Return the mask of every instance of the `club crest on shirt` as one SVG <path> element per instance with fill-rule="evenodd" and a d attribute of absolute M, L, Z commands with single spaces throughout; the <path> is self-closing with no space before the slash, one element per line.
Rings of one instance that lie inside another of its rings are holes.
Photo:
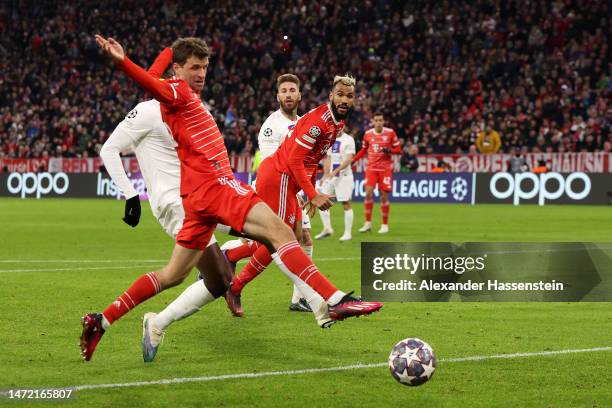
<path fill-rule="evenodd" d="M 319 127 L 315 126 L 312 126 L 309 131 L 309 135 L 316 138 L 317 137 L 321 134 L 321 131 Z"/>
<path fill-rule="evenodd" d="M 272 129 L 270 128 L 266 128 L 263 133 L 263 136 L 266 137 L 271 137 L 273 133 Z"/>
<path fill-rule="evenodd" d="M 295 221 L 295 214 L 292 214 L 290 215 L 288 220 L 291 225 L 294 225 Z"/>

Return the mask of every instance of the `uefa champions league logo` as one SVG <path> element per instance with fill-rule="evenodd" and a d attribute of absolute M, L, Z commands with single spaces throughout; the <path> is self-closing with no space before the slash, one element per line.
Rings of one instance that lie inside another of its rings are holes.
<path fill-rule="evenodd" d="M 451 184 L 451 193 L 453 198 L 457 201 L 461 201 L 467 196 L 468 192 L 468 184 L 466 180 L 461 177 L 456 177 Z"/>

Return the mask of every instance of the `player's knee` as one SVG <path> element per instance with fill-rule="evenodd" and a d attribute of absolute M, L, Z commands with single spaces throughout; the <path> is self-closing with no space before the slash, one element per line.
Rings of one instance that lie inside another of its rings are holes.
<path fill-rule="evenodd" d="M 278 218 L 278 222 L 275 222 L 273 226 L 271 226 L 268 239 L 272 245 L 276 248 L 280 245 L 290 241 L 295 240 L 295 234 L 293 230 L 287 225 Z"/>
<path fill-rule="evenodd" d="M 188 275 L 190 271 L 180 271 L 176 269 L 169 266 L 166 267 L 156 272 L 156 275 L 163 291 L 164 290 L 176 286 L 183 282 Z"/>

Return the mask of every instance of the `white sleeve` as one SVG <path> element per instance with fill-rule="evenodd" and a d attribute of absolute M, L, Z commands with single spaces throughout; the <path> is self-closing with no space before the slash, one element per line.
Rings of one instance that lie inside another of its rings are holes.
<path fill-rule="evenodd" d="M 356 150 L 354 138 L 353 138 L 349 136 L 347 139 L 346 155 L 347 154 L 353 154 L 353 156 L 356 152 Z"/>
<path fill-rule="evenodd" d="M 261 128 L 258 137 L 258 143 L 261 156 L 261 160 L 265 159 L 275 153 L 278 148 L 280 144 L 280 141 L 276 139 L 276 137 L 270 118 L 268 118 L 264 123 Z"/>
<path fill-rule="evenodd" d="M 104 164 L 106 169 L 114 182 L 127 199 L 131 198 L 138 195 L 127 176 L 119 153 L 128 149 L 134 143 L 129 133 L 124 130 L 123 122 L 121 122 L 106 141 L 103 146 L 100 152 L 100 156 Z"/>

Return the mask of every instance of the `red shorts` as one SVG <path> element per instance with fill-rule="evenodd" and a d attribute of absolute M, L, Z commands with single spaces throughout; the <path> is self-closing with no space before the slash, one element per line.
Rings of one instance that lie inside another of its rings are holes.
<path fill-rule="evenodd" d="M 257 195 L 288 225 L 293 229 L 296 225 L 296 221 L 301 220 L 301 211 L 296 194 L 300 188 L 293 182 L 288 174 L 281 173 L 276 170 L 272 160 L 264 160 L 258 170 L 256 185 L 257 191 Z"/>
<path fill-rule="evenodd" d="M 261 200 L 251 187 L 234 179 L 222 178 L 224 179 L 213 178 L 205 182 L 192 192 L 182 198 L 185 215 L 182 227 L 176 238 L 176 243 L 188 249 L 205 249 L 218 223 L 224 224 L 229 226 L 237 231 L 242 232 L 246 217 L 251 208 Z"/>
<path fill-rule="evenodd" d="M 379 189 L 388 192 L 392 192 L 392 169 L 384 170 L 370 170 L 366 169 L 366 187 L 375 187 L 378 183 Z"/>

